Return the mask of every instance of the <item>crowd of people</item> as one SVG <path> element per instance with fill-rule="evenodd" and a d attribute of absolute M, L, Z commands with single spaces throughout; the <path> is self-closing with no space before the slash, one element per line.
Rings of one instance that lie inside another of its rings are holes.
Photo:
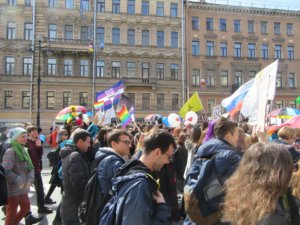
<path fill-rule="evenodd" d="M 211 224 L 238 225 L 293 225 L 300 224 L 299 206 L 300 190 L 300 174 L 298 170 L 298 162 L 300 155 L 300 129 L 283 127 L 271 135 L 266 132 L 255 133 L 252 127 L 243 122 L 239 124 L 226 118 L 221 118 L 210 121 L 204 121 L 200 124 L 168 128 L 161 124 L 136 124 L 123 128 L 118 125 L 103 126 L 91 123 L 80 126 L 54 127 L 47 139 L 53 150 L 48 155 L 52 169 L 49 189 L 45 194 L 41 172 L 42 168 L 43 143 L 39 137 L 41 130 L 33 125 L 12 128 L 0 127 L 0 185 L 1 191 L 0 202 L 6 215 L 5 225 L 17 225 L 24 217 L 26 225 L 38 223 L 43 217 L 32 216 L 28 195 L 31 185 L 35 188 L 39 214 L 57 213 L 52 225 L 78 225 L 82 224 L 117 225 L 146 225 L 171 224 L 182 219 L 184 225 L 193 225 L 198 224 L 185 212 L 184 188 L 190 172 L 194 169 L 196 159 L 213 159 L 215 171 L 224 193 L 223 197 L 218 203 L 218 207 Z M 101 192 L 101 211 L 84 221 L 79 218 L 78 210 L 84 198 L 86 187 L 94 172 L 97 176 L 98 187 Z M 55 187 L 61 188 L 62 199 L 50 199 Z M 44 205 L 57 203 L 59 208 L 54 212 Z"/>

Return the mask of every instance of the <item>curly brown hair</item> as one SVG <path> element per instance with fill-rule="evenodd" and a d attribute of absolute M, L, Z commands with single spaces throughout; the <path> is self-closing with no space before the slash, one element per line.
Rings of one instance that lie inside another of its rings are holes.
<path fill-rule="evenodd" d="M 223 220 L 229 222 L 233 225 L 255 225 L 265 217 L 273 213 L 276 209 L 276 205 L 279 198 L 287 189 L 293 172 L 293 160 L 288 150 L 282 145 L 271 143 L 264 144 L 258 143 L 250 147 L 245 153 L 237 169 L 231 177 L 226 181 L 225 186 L 226 193 L 223 208 Z"/>

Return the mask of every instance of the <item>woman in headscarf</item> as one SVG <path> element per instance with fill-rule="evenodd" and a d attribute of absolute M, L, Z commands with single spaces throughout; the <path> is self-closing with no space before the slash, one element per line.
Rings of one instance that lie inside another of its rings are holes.
<path fill-rule="evenodd" d="M 226 182 L 226 194 L 223 207 L 223 212 L 224 220 L 232 225 L 295 225 L 300 223 L 299 211 L 295 199 L 288 188 L 292 175 L 294 167 L 293 161 L 291 155 L 284 145 L 269 143 L 257 143 L 250 147 L 245 153 L 238 167 L 232 176 Z"/>
<path fill-rule="evenodd" d="M 12 129 L 10 144 L 4 155 L 2 164 L 5 169 L 8 189 L 8 201 L 6 210 L 6 214 L 5 225 L 17 225 L 25 216 L 25 224 L 28 225 L 37 223 L 43 219 L 34 217 L 33 217 L 30 211 L 30 203 L 28 195 L 31 186 L 34 180 L 34 168 L 30 158 L 27 150 L 24 146 L 27 141 L 28 135 L 26 130 L 20 127 Z"/>

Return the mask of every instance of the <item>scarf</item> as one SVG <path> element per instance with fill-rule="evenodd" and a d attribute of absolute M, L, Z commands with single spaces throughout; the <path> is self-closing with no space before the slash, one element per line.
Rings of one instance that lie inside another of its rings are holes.
<path fill-rule="evenodd" d="M 28 165 L 28 169 L 30 170 L 34 168 L 34 167 L 31 160 L 29 155 L 27 149 L 18 142 L 14 140 L 13 140 L 10 142 L 12 146 L 12 148 L 15 152 L 17 156 L 19 161 L 26 161 Z"/>

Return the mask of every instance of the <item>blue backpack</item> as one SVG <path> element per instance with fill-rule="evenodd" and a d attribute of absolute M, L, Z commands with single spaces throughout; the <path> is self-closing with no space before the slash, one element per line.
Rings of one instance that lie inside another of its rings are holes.
<path fill-rule="evenodd" d="M 206 224 L 208 225 L 216 223 L 220 219 L 221 215 L 219 208 L 221 203 L 224 196 L 222 184 L 216 173 L 214 160 L 217 154 L 216 154 L 208 158 L 203 159 L 201 158 L 194 161 L 191 167 L 187 177 L 186 182 L 184 189 L 184 199 L 185 209 L 187 213 L 191 220 L 197 224 Z"/>

